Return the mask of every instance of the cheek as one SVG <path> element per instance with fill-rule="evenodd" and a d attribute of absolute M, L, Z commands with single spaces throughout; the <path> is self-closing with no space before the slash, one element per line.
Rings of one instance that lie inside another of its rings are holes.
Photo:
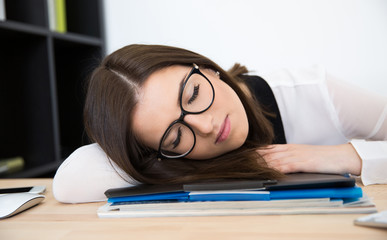
<path fill-rule="evenodd" d="M 231 87 L 221 80 L 217 80 L 214 85 L 215 91 L 215 101 L 218 100 L 217 102 L 222 105 L 225 104 L 232 104 L 234 105 L 235 103 L 240 101 L 238 96 L 234 90 Z"/>
<path fill-rule="evenodd" d="M 224 83 L 225 84 L 220 86 L 219 96 L 217 103 L 216 103 L 219 109 L 222 109 L 222 112 L 229 114 L 231 120 L 231 124 L 232 132 L 231 131 L 232 140 L 228 142 L 228 148 L 230 151 L 242 146 L 246 139 L 249 131 L 249 126 L 247 114 L 242 102 L 239 97 L 233 89 Z"/>
<path fill-rule="evenodd" d="M 162 135 L 161 131 L 162 127 L 159 124 L 160 121 L 154 122 L 156 121 L 152 121 L 153 118 L 146 116 L 145 117 L 140 114 L 136 113 L 138 114 L 133 114 L 133 122 L 131 128 L 134 134 L 138 140 L 147 146 L 153 149 L 158 149 L 159 141 L 160 141 L 157 136 L 161 136 Z"/>

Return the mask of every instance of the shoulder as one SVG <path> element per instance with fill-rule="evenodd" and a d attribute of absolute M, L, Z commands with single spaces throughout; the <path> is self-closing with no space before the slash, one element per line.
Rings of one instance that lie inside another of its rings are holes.
<path fill-rule="evenodd" d="M 283 69 L 267 74 L 262 74 L 262 76 L 269 84 L 272 89 L 278 105 L 284 125 L 285 133 L 288 143 L 313 144 L 330 144 L 339 144 L 348 140 L 345 137 L 327 85 L 326 69 L 320 65 L 314 65 L 306 68 L 293 68 Z"/>
<path fill-rule="evenodd" d="M 74 151 L 61 165 L 58 169 L 54 178 L 53 185 L 53 192 L 56 199 L 61 202 L 73 203 L 80 202 L 89 202 L 105 200 L 104 191 L 110 188 L 115 188 L 138 184 L 112 161 L 108 157 L 98 144 L 92 144 L 83 146 Z"/>
<path fill-rule="evenodd" d="M 309 67 L 299 68 L 286 68 L 271 72 L 265 73 L 260 74 L 268 83 L 272 88 L 285 87 L 297 87 L 305 85 L 314 85 L 325 84 L 326 78 L 326 72 L 325 68 L 321 65 L 313 65 Z"/>
<path fill-rule="evenodd" d="M 72 171 L 78 171 L 82 169 L 93 168 L 105 169 L 110 171 L 114 170 L 112 166 L 111 161 L 106 154 L 101 148 L 98 144 L 94 143 L 80 147 L 74 151 L 71 155 L 69 155 L 61 165 L 57 171 L 57 175 L 62 172 L 68 169 Z"/>
<path fill-rule="evenodd" d="M 70 155 L 68 157 L 61 166 L 61 168 L 64 168 L 70 164 L 75 161 L 80 164 L 82 163 L 86 163 L 88 158 L 89 159 L 94 159 L 93 162 L 105 162 L 109 161 L 109 159 L 105 153 L 97 143 L 93 143 L 93 144 L 86 145 L 78 148 Z"/>
<path fill-rule="evenodd" d="M 292 114 L 309 111 L 317 106 L 325 105 L 326 109 L 327 110 L 332 113 L 332 102 L 327 85 L 326 69 L 320 65 L 311 65 L 313 66 L 302 68 L 290 68 L 282 69 L 271 73 L 263 74 L 261 75 L 268 83 L 273 92 L 273 93 L 283 112 L 285 108 L 292 112 Z"/>

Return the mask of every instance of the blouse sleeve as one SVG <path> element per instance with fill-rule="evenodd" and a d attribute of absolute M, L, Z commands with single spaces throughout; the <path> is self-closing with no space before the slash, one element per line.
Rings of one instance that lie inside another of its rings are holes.
<path fill-rule="evenodd" d="M 352 139 L 351 143 L 354 147 L 362 160 L 361 178 L 364 185 L 375 184 L 387 184 L 387 96 L 382 96 L 334 78 L 328 74 L 327 79 L 327 84 L 329 92 L 336 110 L 345 135 L 348 139 Z"/>
<path fill-rule="evenodd" d="M 112 188 L 127 187 L 138 183 L 132 179 L 110 160 L 98 144 L 91 144 L 79 148 L 70 155 L 62 164 L 57 171 L 53 181 L 53 193 L 55 198 L 59 201 L 65 203 L 75 203 L 88 202 L 105 201 L 106 199 L 104 193 L 107 189 Z"/>

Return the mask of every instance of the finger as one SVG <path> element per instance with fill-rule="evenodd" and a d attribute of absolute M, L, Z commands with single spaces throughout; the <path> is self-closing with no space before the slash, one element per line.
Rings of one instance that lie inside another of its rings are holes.
<path fill-rule="evenodd" d="M 271 163 L 271 162 L 279 164 L 289 162 L 287 161 L 292 161 L 294 158 L 291 152 L 288 152 L 284 151 L 282 152 L 278 152 L 268 153 L 264 155 L 263 156 L 264 160 L 269 163 Z"/>
<path fill-rule="evenodd" d="M 303 165 L 298 163 L 299 162 L 287 162 L 287 163 L 274 166 L 272 167 L 275 169 L 281 172 L 286 174 L 286 173 L 303 172 L 304 172 L 304 170 Z"/>
<path fill-rule="evenodd" d="M 285 144 L 276 144 L 272 145 L 268 145 L 267 147 L 261 148 L 257 150 L 259 154 L 263 155 L 273 153 L 286 151 L 288 150 L 288 146 Z"/>
<path fill-rule="evenodd" d="M 314 168 L 309 166 L 310 164 L 304 159 L 296 157 L 289 153 L 278 153 L 265 158 L 264 158 L 269 167 L 271 167 L 287 173 L 290 172 L 302 172 L 309 168 Z"/>
<path fill-rule="evenodd" d="M 287 167 L 289 166 L 281 166 L 277 167 L 272 167 L 275 169 L 280 172 L 285 174 L 297 172 L 301 172 L 300 171 L 292 170 L 294 169 Z"/>
<path fill-rule="evenodd" d="M 269 167 L 274 169 L 282 173 L 285 173 L 302 172 L 299 167 L 296 166 L 298 165 L 291 162 L 287 162 L 285 163 L 282 161 L 273 161 L 267 163 Z"/>

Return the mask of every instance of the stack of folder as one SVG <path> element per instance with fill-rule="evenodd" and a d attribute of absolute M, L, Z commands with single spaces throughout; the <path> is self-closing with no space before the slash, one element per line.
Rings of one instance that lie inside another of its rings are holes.
<path fill-rule="evenodd" d="M 238 215 L 259 215 L 292 214 L 372 213 L 376 212 L 375 206 L 369 198 L 363 194 L 362 189 L 356 185 L 354 177 L 338 175 L 298 173 L 299 174 L 290 174 L 280 181 L 270 180 L 222 180 L 176 185 L 141 185 L 125 188 L 110 189 L 104 193 L 108 198 L 108 202 L 97 210 L 98 215 L 103 218 L 108 217 L 155 217 L 178 216 L 215 216 Z"/>

